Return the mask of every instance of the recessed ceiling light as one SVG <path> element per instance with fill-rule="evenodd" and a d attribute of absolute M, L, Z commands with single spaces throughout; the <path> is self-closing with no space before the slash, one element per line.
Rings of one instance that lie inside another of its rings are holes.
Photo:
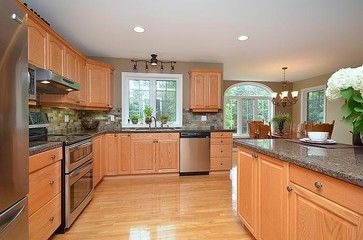
<path fill-rule="evenodd" d="M 238 40 L 243 41 L 244 41 L 248 39 L 248 36 L 244 35 L 242 35 L 238 37 Z"/>
<path fill-rule="evenodd" d="M 40 82 L 44 84 L 49 84 L 51 82 L 47 80 L 43 80 L 43 81 Z"/>
<path fill-rule="evenodd" d="M 134 31 L 138 33 L 142 33 L 146 30 L 145 29 L 139 26 L 135 26 L 137 27 L 134 27 Z"/>

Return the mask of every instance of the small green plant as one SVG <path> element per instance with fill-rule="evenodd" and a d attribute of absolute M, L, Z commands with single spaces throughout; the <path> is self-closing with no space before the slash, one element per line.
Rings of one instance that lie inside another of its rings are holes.
<path fill-rule="evenodd" d="M 140 115 L 138 114 L 131 114 L 130 118 L 133 124 L 137 124 L 140 118 Z"/>
<path fill-rule="evenodd" d="M 162 123 L 164 123 L 164 124 L 168 122 L 170 118 L 169 115 L 160 115 L 160 117 L 159 118 Z"/>
<path fill-rule="evenodd" d="M 284 127 L 285 123 L 291 122 L 291 118 L 289 114 L 285 113 L 280 113 L 282 114 L 278 114 L 272 118 L 272 120 L 277 126 L 280 134 L 284 133 L 283 132 Z"/>
<path fill-rule="evenodd" d="M 150 118 L 151 117 L 153 112 L 153 108 L 149 106 L 147 106 L 146 108 L 145 106 L 144 112 L 145 118 Z"/>

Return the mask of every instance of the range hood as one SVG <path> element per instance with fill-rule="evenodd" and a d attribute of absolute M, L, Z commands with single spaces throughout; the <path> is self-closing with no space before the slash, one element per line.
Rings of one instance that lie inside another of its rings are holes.
<path fill-rule="evenodd" d="M 40 68 L 36 68 L 36 79 L 37 93 L 56 94 L 67 94 L 72 91 L 79 91 L 80 89 L 80 84 L 71 80 L 67 79 L 56 74 L 49 70 L 44 69 Z"/>

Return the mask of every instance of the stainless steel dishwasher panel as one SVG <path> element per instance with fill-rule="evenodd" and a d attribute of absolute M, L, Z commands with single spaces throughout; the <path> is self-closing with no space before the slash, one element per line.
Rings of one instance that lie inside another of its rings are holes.
<path fill-rule="evenodd" d="M 194 173 L 209 172 L 210 168 L 210 137 L 205 137 L 203 138 L 180 138 L 180 173 Z"/>

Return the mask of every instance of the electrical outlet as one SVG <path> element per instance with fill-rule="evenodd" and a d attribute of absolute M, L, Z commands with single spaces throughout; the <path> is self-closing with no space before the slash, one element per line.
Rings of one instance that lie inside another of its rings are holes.
<path fill-rule="evenodd" d="M 64 115 L 64 121 L 65 123 L 69 123 L 70 119 L 69 120 L 69 115 Z"/>
<path fill-rule="evenodd" d="M 208 116 L 205 115 L 201 116 L 201 121 L 205 122 L 206 120 L 207 122 L 207 117 Z"/>
<path fill-rule="evenodd" d="M 110 120 L 111 122 L 115 122 L 115 115 L 108 115 L 110 116 Z"/>

